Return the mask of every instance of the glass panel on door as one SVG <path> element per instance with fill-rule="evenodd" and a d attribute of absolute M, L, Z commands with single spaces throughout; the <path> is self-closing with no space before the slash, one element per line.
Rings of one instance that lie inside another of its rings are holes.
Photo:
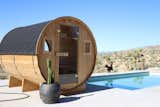
<path fill-rule="evenodd" d="M 77 27 L 69 26 L 65 25 L 61 25 L 60 27 L 60 31 L 59 36 L 60 37 L 59 42 L 60 49 L 58 55 L 59 53 L 59 69 L 60 83 L 63 84 L 74 83 L 78 82 L 78 75 L 77 77 L 78 73 L 77 69 L 78 59 L 78 44 L 79 28 Z"/>

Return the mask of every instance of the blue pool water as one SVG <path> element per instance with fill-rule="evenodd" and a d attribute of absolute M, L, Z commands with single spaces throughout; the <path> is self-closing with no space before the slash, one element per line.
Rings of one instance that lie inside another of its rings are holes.
<path fill-rule="evenodd" d="M 160 76 L 155 76 L 151 75 L 150 76 L 148 72 L 142 72 L 144 73 L 123 74 L 114 75 L 108 76 L 101 76 L 91 77 L 88 82 L 88 84 L 94 85 L 101 86 L 108 88 L 120 88 L 132 90 L 140 89 L 148 87 L 157 86 L 159 85 L 160 87 Z"/>

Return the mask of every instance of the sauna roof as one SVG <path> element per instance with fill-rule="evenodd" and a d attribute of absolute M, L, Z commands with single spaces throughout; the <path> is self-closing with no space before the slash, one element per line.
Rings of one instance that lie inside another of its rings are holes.
<path fill-rule="evenodd" d="M 17 28 L 14 29 L 8 33 L 6 35 L 1 42 L 0 47 L 0 52 L 1 56 L 3 54 L 7 55 L 5 54 L 16 55 L 22 55 L 20 54 L 25 55 L 26 53 L 26 55 L 30 54 L 28 55 L 35 55 L 36 53 L 36 46 L 38 45 L 36 45 L 41 32 L 43 29 L 50 21 L 46 21 L 48 22 L 44 22 L 42 23 L 36 24 L 29 26 Z"/>

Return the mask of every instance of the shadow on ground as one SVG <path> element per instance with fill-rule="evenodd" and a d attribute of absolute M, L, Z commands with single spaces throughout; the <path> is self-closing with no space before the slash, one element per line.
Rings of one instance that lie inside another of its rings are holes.
<path fill-rule="evenodd" d="M 64 98 L 60 98 L 59 104 L 60 103 L 65 103 L 77 100 L 81 98 L 82 97 L 70 97 L 68 96 Z"/>
<path fill-rule="evenodd" d="M 80 93 L 76 93 L 77 96 L 65 96 L 64 98 L 60 98 L 59 104 L 60 103 L 65 103 L 75 101 L 80 99 L 84 97 L 88 97 L 94 95 L 93 91 L 94 92 L 96 92 L 108 89 L 111 89 L 106 87 L 100 86 L 95 85 L 87 84 L 86 89 L 86 91 Z M 9 85 L 1 85 L 0 87 L 6 87 Z M 78 95 L 80 94 L 84 94 L 87 93 L 87 95 Z"/>
<path fill-rule="evenodd" d="M 109 87 L 99 86 L 97 85 L 87 84 L 87 88 L 85 92 L 86 93 L 88 93 L 100 91 L 108 89 L 112 89 Z"/>
<path fill-rule="evenodd" d="M 76 94 L 76 95 L 80 94 L 84 93 L 82 94 L 87 93 L 91 93 L 87 95 L 83 95 L 79 97 L 75 96 L 77 97 L 73 96 L 72 96 L 70 97 L 71 96 L 67 96 L 65 97 L 60 99 L 60 103 L 65 103 L 78 100 L 84 97 L 86 97 L 94 95 L 95 94 L 91 92 L 103 91 L 102 90 L 110 89 L 112 88 L 102 87 L 104 86 L 99 86 L 95 85 L 87 84 L 87 87 L 85 92 L 77 93 Z"/>

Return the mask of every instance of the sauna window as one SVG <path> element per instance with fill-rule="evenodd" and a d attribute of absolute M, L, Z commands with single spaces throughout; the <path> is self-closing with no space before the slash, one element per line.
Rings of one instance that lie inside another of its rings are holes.
<path fill-rule="evenodd" d="M 77 26 L 61 25 L 60 26 L 60 31 L 61 31 L 60 35 L 62 38 L 71 37 L 71 38 L 76 40 L 77 38 L 78 40 L 79 32 L 79 27 Z"/>
<path fill-rule="evenodd" d="M 85 41 L 85 54 L 90 54 L 91 50 L 90 51 L 91 47 L 91 42 L 89 41 Z"/>
<path fill-rule="evenodd" d="M 44 51 L 47 52 L 51 52 L 52 48 L 51 45 L 52 47 L 52 41 L 50 40 L 45 40 L 44 45 Z"/>
<path fill-rule="evenodd" d="M 72 28 L 72 37 L 76 39 L 77 37 L 78 39 L 79 33 L 79 27 L 75 26 L 73 27 Z"/>

